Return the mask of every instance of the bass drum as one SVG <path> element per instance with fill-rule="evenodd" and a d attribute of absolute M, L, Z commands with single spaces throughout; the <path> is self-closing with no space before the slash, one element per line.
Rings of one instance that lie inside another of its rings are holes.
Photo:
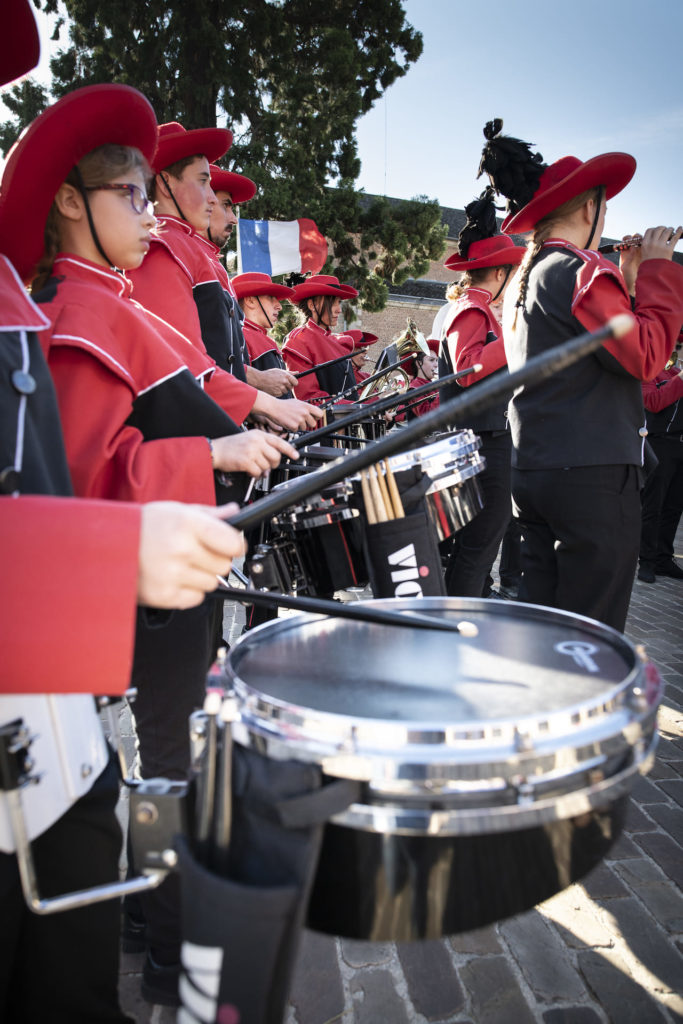
<path fill-rule="evenodd" d="M 308 926 L 321 932 L 372 941 L 432 938 L 480 927 L 537 905 L 594 868 L 619 836 L 632 783 L 652 765 L 662 684 L 654 666 L 621 634 L 592 620 L 536 606 L 497 601 L 438 597 L 371 602 L 378 607 L 401 611 L 412 609 L 464 627 L 461 632 L 388 626 L 307 615 L 272 622 L 245 635 L 229 653 L 227 671 L 242 707 L 234 738 L 273 759 L 316 763 L 327 778 L 359 780 L 358 801 L 327 822 L 308 911 Z"/>

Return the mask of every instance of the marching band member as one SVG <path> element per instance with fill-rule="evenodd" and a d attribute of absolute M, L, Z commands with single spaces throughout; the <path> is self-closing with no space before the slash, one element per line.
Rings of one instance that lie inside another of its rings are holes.
<path fill-rule="evenodd" d="M 0 411 L 0 557 L 3 568 L 3 693 L 0 697 L 0 726 L 21 718 L 35 738 L 30 751 L 41 780 L 23 790 L 22 799 L 41 895 L 59 894 L 117 880 L 121 836 L 115 813 L 119 785 L 90 693 L 120 694 L 130 682 L 136 602 L 172 609 L 197 604 L 244 547 L 240 534 L 216 520 L 212 511 L 171 503 L 144 505 L 73 499 L 53 388 L 36 333 L 49 325 L 43 313 L 31 302 L 9 260 L 0 255 Z M 24 902 L 4 798 L 0 794 L 0 899 L 3 907 L 0 934 L 0 1019 L 30 1024 L 128 1023 L 118 1006 L 118 902 L 110 901 L 46 917 L 33 914 Z M 31 69 L 39 57 L 38 35 L 28 0 L 11 0 L 5 13 L 5 32 L 0 39 L 0 85 Z M 35 630 L 36 582 L 49 612 Z M 0 248 L 5 248 L 6 195 L 0 201 Z"/>
<path fill-rule="evenodd" d="M 460 387 L 476 386 L 477 382 L 496 372 L 507 372 L 501 327 L 491 306 L 503 298 L 514 267 L 522 261 L 525 250 L 497 231 L 492 188 L 466 207 L 467 222 L 459 235 L 458 252 L 448 259 L 445 266 L 462 274 L 459 284 L 450 287 L 448 311 L 443 322 L 439 364 L 442 377 L 481 363 L 483 370 L 443 388 L 443 400 L 447 401 L 458 393 Z M 476 597 L 488 596 L 489 574 L 511 515 L 510 478 L 511 444 L 506 411 L 507 400 L 503 399 L 494 406 L 471 418 L 467 424 L 481 439 L 481 451 L 487 466 L 477 477 L 483 492 L 483 507 L 473 519 L 454 536 L 445 574 L 447 594 Z"/>
<path fill-rule="evenodd" d="M 683 320 L 683 268 L 672 262 L 673 249 L 683 230 L 660 226 L 646 230 L 640 246 L 623 251 L 619 269 L 596 252 L 604 225 L 607 200 L 619 193 L 632 178 L 637 162 L 626 153 L 604 153 L 584 162 L 568 155 L 547 166 L 524 142 L 499 135 L 503 122 L 496 120 L 485 127 L 487 141 L 479 172 L 487 171 L 495 190 L 508 198 L 508 213 L 503 225 L 504 232 L 532 233 L 524 260 L 505 297 L 503 323 L 507 362 L 512 372 L 535 354 L 599 326 L 617 313 L 631 313 L 632 299 L 636 324 L 627 336 L 605 343 L 603 347 L 534 389 L 520 388 L 513 396 L 509 409 L 513 448 L 512 493 L 523 534 L 521 599 L 594 617 L 621 631 L 624 627 L 639 550 L 644 416 L 640 382 L 654 377 L 666 363 Z"/>
<path fill-rule="evenodd" d="M 294 290 L 284 285 L 274 283 L 269 275 L 256 272 L 247 272 L 234 277 L 231 283 L 240 306 L 244 314 L 243 330 L 249 356 L 250 366 L 264 375 L 270 375 L 272 389 L 270 393 L 280 397 L 290 396 L 297 382 L 293 374 L 288 371 L 278 346 L 268 332 L 275 324 L 282 309 L 281 300 L 293 298 Z"/>
<path fill-rule="evenodd" d="M 159 126 L 157 147 L 153 159 L 154 178 L 149 190 L 158 216 L 159 231 L 151 239 L 149 252 L 143 264 L 130 273 L 136 300 L 170 324 L 194 345 L 207 360 L 207 366 L 217 364 L 220 371 L 213 374 L 207 386 L 210 394 L 240 424 L 248 415 L 262 417 L 289 430 L 316 425 L 320 412 L 303 403 L 291 402 L 284 406 L 269 395 L 246 384 L 242 353 L 242 335 L 237 307 L 226 283 L 227 274 L 215 257 L 215 249 L 201 236 L 207 229 L 217 199 L 212 189 L 209 163 L 224 155 L 233 140 L 228 129 L 210 128 L 187 131 L 177 122 Z"/>
<path fill-rule="evenodd" d="M 116 269 L 139 265 L 146 253 L 154 220 L 146 198 L 146 164 L 156 145 L 156 123 L 151 105 L 140 93 L 126 86 L 100 85 L 74 91 L 38 116 L 10 153 L 3 177 L 0 237 L 22 276 L 40 286 L 34 296 L 50 323 L 41 336 L 55 383 L 74 488 L 80 496 L 140 501 L 165 498 L 211 503 L 228 492 L 215 485 L 214 469 L 259 474 L 295 451 L 279 437 L 259 431 L 242 432 L 201 387 L 206 371 L 203 359 L 183 336 L 130 299 L 130 283 Z M 139 693 L 134 707 L 141 771 L 144 777 L 183 778 L 188 768 L 187 718 L 202 701 L 213 633 L 211 605 L 168 616 L 139 612 L 132 680 Z M 150 945 L 158 957 L 147 965 L 146 983 L 152 987 L 155 962 L 172 962 L 177 942 L 172 919 L 149 916 Z M 167 900 L 168 883 L 146 899 L 150 903 Z"/>
<path fill-rule="evenodd" d="M 440 344 L 437 339 L 427 338 L 426 343 L 430 351 L 429 355 L 422 352 L 417 352 L 413 359 L 415 372 L 409 384 L 405 402 L 410 402 L 410 389 L 416 389 L 427 384 L 438 376 L 438 355 Z M 423 401 L 407 411 L 406 415 L 408 419 L 427 414 L 439 405 L 440 398 L 438 392 L 434 395 L 425 397 Z"/>
<path fill-rule="evenodd" d="M 296 373 L 353 352 L 353 341 L 346 335 L 336 335 L 332 333 L 341 312 L 341 301 L 359 296 L 357 290 L 350 286 L 341 284 L 336 276 L 318 274 L 314 275 L 295 287 L 292 301 L 296 303 L 305 318 L 305 322 L 290 332 L 285 341 L 282 352 L 288 369 Z M 354 384 L 355 380 L 349 359 L 307 375 L 299 380 L 295 389 L 296 396 L 303 400 L 327 400 Z"/>
<path fill-rule="evenodd" d="M 205 237 L 212 250 L 212 256 L 216 265 L 216 273 L 237 316 L 235 328 L 241 339 L 241 351 L 246 380 L 250 385 L 275 397 L 281 397 L 291 391 L 294 384 L 289 374 L 283 374 L 284 364 L 269 368 L 253 365 L 247 342 L 242 310 L 238 306 L 238 299 L 234 287 L 234 281 L 230 280 L 220 257 L 221 248 L 227 244 L 237 220 L 233 207 L 253 198 L 257 187 L 252 180 L 243 175 L 221 169 L 216 164 L 210 164 L 211 186 L 218 200 L 212 209 L 208 230 Z"/>
<path fill-rule="evenodd" d="M 356 384 L 361 385 L 371 375 L 364 372 L 363 368 L 369 358 L 367 349 L 378 340 L 378 336 L 371 333 L 356 329 L 346 331 L 347 336 L 352 338 L 354 347 L 351 358 Z"/>

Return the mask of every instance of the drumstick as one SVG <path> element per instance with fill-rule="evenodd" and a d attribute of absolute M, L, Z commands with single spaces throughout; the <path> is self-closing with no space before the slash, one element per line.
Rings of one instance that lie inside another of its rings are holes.
<path fill-rule="evenodd" d="M 393 506 L 395 518 L 404 518 L 405 515 L 399 490 L 392 470 L 389 464 L 388 460 L 384 460 L 382 464 L 384 466 L 387 482 L 388 489 L 390 494 Z"/>
<path fill-rule="evenodd" d="M 368 476 L 368 470 L 362 470 L 360 475 L 361 477 L 361 487 L 363 499 L 365 507 L 366 515 L 369 525 L 376 525 L 377 521 Z"/>
<path fill-rule="evenodd" d="M 383 501 L 382 496 L 374 466 L 370 466 L 368 470 L 370 491 L 374 502 L 376 515 L 378 524 L 388 521 L 387 513 Z"/>
<path fill-rule="evenodd" d="M 374 468 L 377 477 L 378 485 L 382 498 L 383 503 L 387 516 L 387 520 L 393 520 L 395 517 L 392 501 L 390 497 L 386 482 L 379 463 Z"/>

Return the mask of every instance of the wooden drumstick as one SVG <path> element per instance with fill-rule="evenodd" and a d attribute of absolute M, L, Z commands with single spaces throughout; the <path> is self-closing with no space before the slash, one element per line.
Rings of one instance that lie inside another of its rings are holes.
<path fill-rule="evenodd" d="M 377 518 L 377 522 L 380 523 L 388 521 L 388 516 L 382 499 L 382 495 L 375 470 L 374 466 L 371 466 L 368 471 L 369 475 L 369 483 L 372 496 L 375 507 L 375 511 Z"/>
<path fill-rule="evenodd" d="M 362 470 L 360 475 L 361 477 L 361 487 L 368 525 L 374 525 L 378 522 L 375 513 L 367 470 Z"/>
<path fill-rule="evenodd" d="M 382 502 L 387 514 L 387 520 L 393 520 L 395 517 L 392 502 L 387 488 L 387 484 L 379 463 L 374 467 L 378 484 L 382 499 Z"/>
<path fill-rule="evenodd" d="M 388 489 L 392 502 L 395 518 L 404 518 L 405 515 L 399 490 L 392 470 L 388 460 L 384 460 L 382 464 L 385 471 Z"/>

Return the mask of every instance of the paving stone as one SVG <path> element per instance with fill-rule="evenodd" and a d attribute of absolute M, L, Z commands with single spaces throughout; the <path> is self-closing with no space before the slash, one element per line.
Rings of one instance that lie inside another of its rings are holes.
<path fill-rule="evenodd" d="M 304 931 L 301 942 L 290 997 L 290 1003 L 296 1013 L 298 1024 L 318 1024 L 340 1018 L 345 1006 L 345 999 L 339 966 L 335 939 L 321 934 Z"/>
<path fill-rule="evenodd" d="M 474 954 L 478 955 L 499 954 L 503 951 L 494 926 L 489 926 L 484 928 L 473 930 L 455 935 L 449 936 L 447 940 L 455 952 L 463 954 Z"/>
<path fill-rule="evenodd" d="M 683 846 L 683 814 L 680 809 L 666 805 L 653 805 L 648 809 L 656 823 L 668 833 L 674 841 Z"/>
<path fill-rule="evenodd" d="M 662 793 L 658 786 L 646 777 L 640 777 L 633 787 L 632 794 L 632 799 L 641 804 L 647 805 L 657 803 L 666 802 L 666 795 Z"/>
<path fill-rule="evenodd" d="M 548 901 L 539 907 L 540 912 L 555 924 L 563 941 L 572 949 L 595 948 L 608 948 L 614 945 L 614 935 L 598 918 L 595 906 L 580 886 L 572 886 L 571 888 Z"/>
<path fill-rule="evenodd" d="M 626 860 L 615 864 L 615 868 L 624 881 L 631 886 L 660 883 L 665 880 L 665 876 L 659 867 L 646 858 L 642 857 L 640 859 Z"/>
<path fill-rule="evenodd" d="M 588 986 L 595 996 L 613 1024 L 664 1024 L 666 1018 L 655 1002 L 642 987 L 631 978 L 629 968 L 613 951 L 598 952 L 589 950 L 578 953 L 579 967 Z"/>
<path fill-rule="evenodd" d="M 517 980 L 504 957 L 485 957 L 471 960 L 460 969 L 460 977 L 471 1002 L 471 1013 L 475 1021 L 482 1024 L 533 1024 L 535 1017 L 520 990 Z"/>
<path fill-rule="evenodd" d="M 683 858 L 681 854 L 681 848 L 667 835 L 659 833 L 642 833 L 637 838 L 638 843 L 674 882 L 683 887 Z"/>
<path fill-rule="evenodd" d="M 674 933 L 683 932 L 683 898 L 674 883 L 662 882 L 633 886 L 637 896 L 645 905 L 656 921 L 669 932 Z"/>
<path fill-rule="evenodd" d="M 671 780 L 669 781 L 663 780 L 658 783 L 659 788 L 665 792 L 670 797 L 680 806 L 683 806 L 683 779 Z"/>
<path fill-rule="evenodd" d="M 608 859 L 613 861 L 618 860 L 629 859 L 640 855 L 640 850 L 628 836 L 622 834 L 610 849 Z"/>
<path fill-rule="evenodd" d="M 404 1003 L 397 994 L 392 976 L 388 971 L 373 969 L 357 975 L 351 980 L 350 988 L 354 1001 L 354 1024 L 408 1024 L 409 1020 Z M 317 1024 L 321 1024 L 322 1019 L 318 1018 Z"/>
<path fill-rule="evenodd" d="M 573 1006 L 569 1007 L 557 1008 L 544 1012 L 543 1017 L 544 1024 L 602 1024 L 603 1018 L 596 1013 L 592 1008 L 583 1006 Z"/>
<path fill-rule="evenodd" d="M 610 917 L 626 942 L 630 950 L 639 961 L 661 984 L 664 991 L 676 992 L 683 978 L 683 959 L 673 947 L 665 934 L 634 897 L 611 902 L 609 906 Z"/>
<path fill-rule="evenodd" d="M 582 879 L 582 885 L 590 897 L 594 899 L 607 899 L 627 895 L 627 891 L 613 870 L 606 863 L 601 863 Z"/>
<path fill-rule="evenodd" d="M 365 966 L 382 965 L 390 962 L 395 952 L 393 943 L 375 943 L 346 939 L 342 939 L 341 944 L 342 959 L 351 967 L 360 968 Z"/>
<path fill-rule="evenodd" d="M 396 948 L 408 987 L 411 1000 L 417 1012 L 421 1013 L 428 1021 L 436 1021 L 453 1015 L 464 1008 L 465 997 L 452 961 L 443 942 L 439 941 L 425 941 L 397 944 Z"/>
<path fill-rule="evenodd" d="M 568 959 L 566 949 L 554 930 L 549 927 L 539 912 L 533 912 L 523 917 L 505 922 L 500 926 L 500 930 L 534 995 L 543 1003 L 561 1002 L 581 999 L 585 994 L 585 989 L 573 966 Z"/>
<path fill-rule="evenodd" d="M 625 832 L 631 834 L 637 832 L 656 830 L 656 826 L 648 815 L 632 800 L 630 800 L 625 819 L 624 828 Z M 652 804 L 648 807 L 659 806 L 656 804 Z"/>
<path fill-rule="evenodd" d="M 653 780 L 667 779 L 679 777 L 677 773 L 673 762 L 667 762 L 656 759 L 654 764 L 649 773 L 649 778 Z"/>

